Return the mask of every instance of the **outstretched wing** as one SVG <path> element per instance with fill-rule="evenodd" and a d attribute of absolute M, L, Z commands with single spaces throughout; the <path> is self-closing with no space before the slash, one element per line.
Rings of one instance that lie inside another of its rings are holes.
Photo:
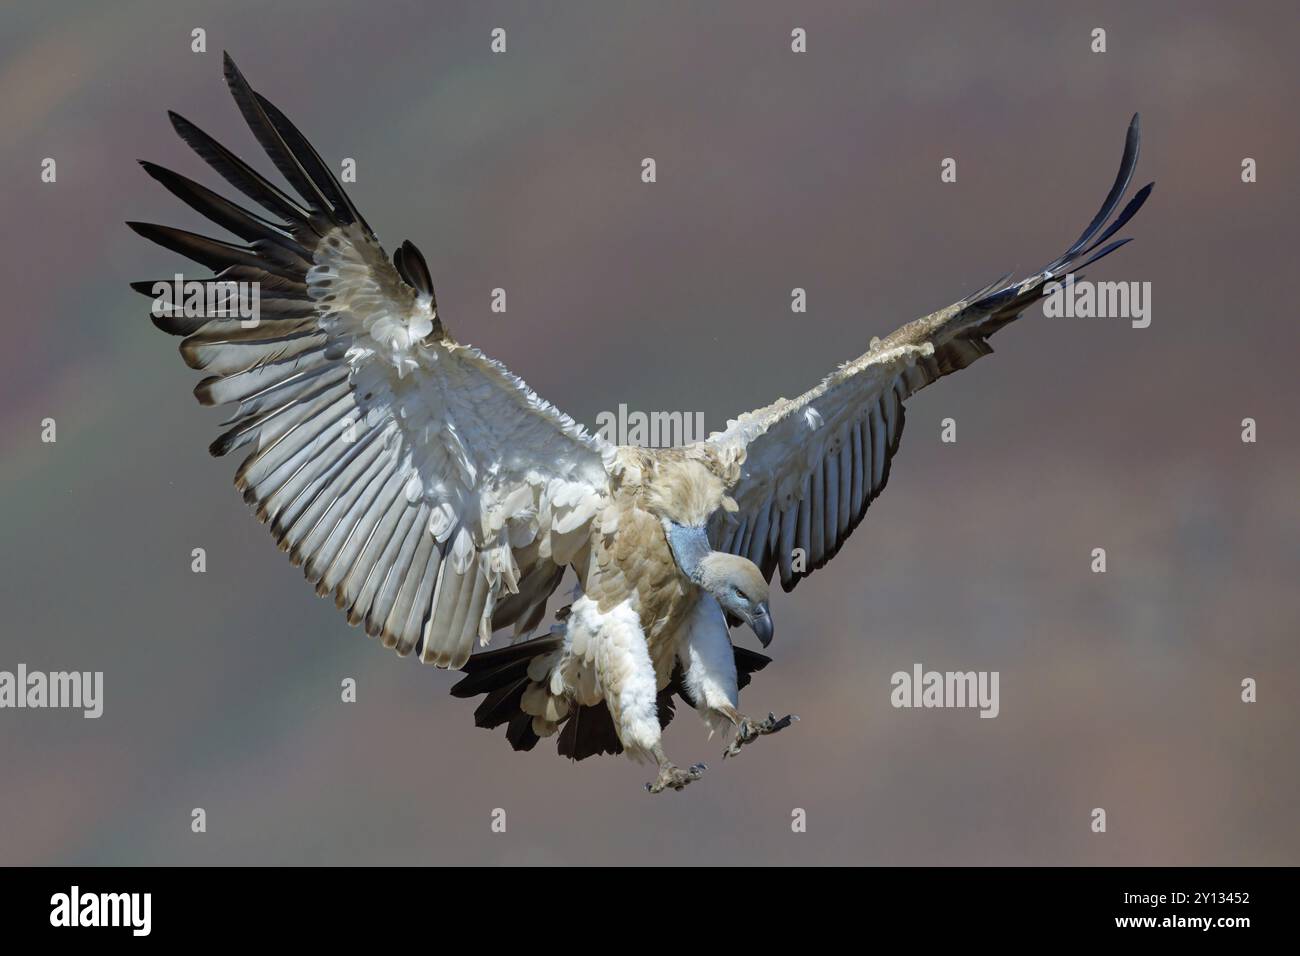
<path fill-rule="evenodd" d="M 993 351 L 987 339 L 1047 293 L 1044 286 L 1057 276 L 1085 267 L 1130 240 L 1111 240 L 1147 200 L 1153 183 L 1139 190 L 1108 226 L 1130 183 L 1139 152 L 1139 123 L 1136 114 L 1129 127 L 1119 173 L 1099 212 L 1077 241 L 1062 255 L 1029 277 L 1008 285 L 1005 278 L 942 310 L 903 326 L 883 340 L 874 340 L 868 353 L 843 366 L 796 400 L 781 400 L 731 421 L 726 430 L 709 436 L 707 443 L 726 460 L 743 461 L 739 479 L 731 492 L 739 508 L 710 529 L 716 548 L 749 557 L 769 579 L 779 567 L 782 587 L 789 592 L 803 577 L 830 561 L 863 518 L 867 508 L 885 486 L 904 425 L 904 401 L 921 388 Z"/>
<path fill-rule="evenodd" d="M 171 282 L 132 284 L 155 299 L 154 324 L 185 339 L 179 348 L 187 364 L 210 373 L 194 390 L 202 404 L 239 403 L 226 431 L 210 447 L 215 456 L 246 449 L 235 484 L 321 595 L 331 594 L 350 620 L 404 655 L 415 649 L 421 660 L 442 667 L 461 667 L 479 636 L 485 643 L 494 629 L 512 624 L 520 631 L 535 627 L 566 565 L 585 544 L 608 483 L 603 460 L 613 449 L 536 395 L 504 366 L 453 340 L 439 321 L 430 274 L 419 250 L 406 241 L 389 262 L 375 235 L 314 149 L 282 113 L 252 89 L 227 55 L 224 72 L 236 103 L 260 144 L 300 198 L 284 193 L 186 119 L 170 114 L 177 133 L 228 182 L 270 213 L 259 215 L 174 172 L 144 162 L 146 171 L 183 201 L 247 243 L 233 244 L 158 225 L 129 223 L 137 233 L 214 270 L 215 277 L 185 284 L 216 308 L 188 315 L 183 294 L 160 307 Z M 254 290 L 260 298 L 256 323 L 244 319 Z"/>

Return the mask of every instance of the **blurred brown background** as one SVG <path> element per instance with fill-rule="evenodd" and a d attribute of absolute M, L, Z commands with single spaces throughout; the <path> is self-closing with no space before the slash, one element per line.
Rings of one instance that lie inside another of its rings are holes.
<path fill-rule="evenodd" d="M 22 3 L 0 9 L 0 103 L 5 347 L 0 355 L 4 615 L 0 668 L 104 670 L 105 712 L 98 721 L 67 711 L 0 711 L 0 863 L 444 863 L 1299 864 L 1296 683 L 1300 676 L 1297 317 L 1292 279 L 1297 237 L 1296 15 L 1290 3 L 786 3 L 710 3 Z M 702 410 L 711 429 L 738 412 L 799 391 L 900 323 L 946 304 L 1008 269 L 1032 270 L 1064 249 L 1093 214 L 1113 176 L 1129 114 L 1141 110 L 1145 137 L 1137 183 L 1157 179 L 1155 196 L 1126 232 L 1138 238 L 1089 277 L 1153 283 L 1153 324 L 1032 317 L 997 336 L 997 354 L 915 398 L 890 487 L 834 564 L 774 603 L 776 660 L 743 695 L 750 709 L 800 713 L 802 723 L 726 762 L 689 712 L 669 729 L 669 753 L 713 768 L 689 791 L 652 798 L 639 789 L 650 773 L 619 758 L 563 762 L 547 741 L 525 756 L 472 724 L 472 705 L 446 696 L 455 677 L 382 652 L 312 593 L 233 493 L 231 463 L 206 456 L 220 416 L 189 397 L 196 380 L 126 282 L 172 274 L 183 261 L 129 234 L 125 218 L 197 227 L 199 221 L 134 165 L 147 157 L 214 186 L 217 178 L 173 136 L 163 111 L 174 107 L 268 173 L 222 84 L 223 47 L 333 163 L 358 160 L 353 197 L 389 247 L 409 236 L 427 255 L 447 323 L 589 426 L 605 408 Z M 891 709 L 888 676 L 919 661 L 929 668 L 1000 670 L 1002 715 Z M 790 315 L 793 286 L 808 288 L 809 314 Z M 507 28 L 508 54 L 490 55 L 489 30 Z M 641 157 L 657 158 L 659 183 L 639 182 Z M 957 418 L 958 443 L 939 443 L 940 419 Z M 1091 808 L 1107 808 L 1109 833 L 1089 832 Z M 808 54 L 788 51 L 793 26 L 808 30 Z M 1109 573 L 1089 573 L 1092 548 L 1107 548 Z M 508 314 L 488 311 L 494 286 L 508 289 Z M 191 548 L 207 548 L 208 574 L 190 573 Z M 1259 680 L 1259 703 L 1238 701 L 1245 676 Z M 939 183 L 942 158 L 958 159 L 958 183 Z M 340 703 L 339 681 L 357 678 L 359 702 Z M 208 833 L 190 833 L 190 808 L 207 809 Z M 58 420 L 58 444 L 39 442 L 42 418 Z M 191 28 L 207 29 L 208 53 L 190 53 Z M 58 159 L 58 184 L 38 180 L 45 156 Z M 1108 53 L 1090 53 L 1090 30 L 1107 29 Z M 1239 181 L 1245 156 L 1259 161 L 1258 184 Z M 1239 441 L 1246 416 L 1258 419 L 1258 444 Z M 807 834 L 790 833 L 794 807 L 808 811 Z M 508 833 L 488 829 L 496 807 L 508 811 Z"/>

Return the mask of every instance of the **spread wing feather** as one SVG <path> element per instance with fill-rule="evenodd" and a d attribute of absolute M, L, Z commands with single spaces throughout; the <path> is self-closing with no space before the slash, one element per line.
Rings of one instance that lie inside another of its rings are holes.
<path fill-rule="evenodd" d="M 757 564 L 768 579 L 779 569 L 781 584 L 786 591 L 834 557 L 886 485 L 903 430 L 905 401 L 916 391 L 992 352 L 987 339 L 1047 293 L 1045 287 L 1056 276 L 1081 269 L 1122 246 L 1128 239 L 1108 241 L 1144 204 L 1154 184 L 1141 188 L 1112 221 L 1137 165 L 1140 126 L 1135 114 L 1128 130 L 1118 176 L 1098 213 L 1071 248 L 1038 272 L 1010 285 L 1005 277 L 943 310 L 903 326 L 853 362 L 845 364 L 796 400 L 781 400 L 731 421 L 724 431 L 711 435 L 706 442 L 726 460 L 741 461 L 740 477 L 730 492 L 739 509 L 715 523 L 710 530 L 715 548 L 746 556 Z"/>
<path fill-rule="evenodd" d="M 227 55 L 224 73 L 240 112 L 273 163 L 298 196 L 287 194 L 183 117 L 170 113 L 175 131 L 228 183 L 266 212 L 254 212 L 175 172 L 144 162 L 145 171 L 180 199 L 243 242 L 233 243 L 154 224 L 129 223 L 138 234 L 212 269 L 215 277 L 193 280 L 208 307 L 200 314 L 178 308 L 153 310 L 156 326 L 179 336 L 186 364 L 209 373 L 194 390 L 201 403 L 237 405 L 211 450 L 215 456 L 245 450 L 235 483 L 310 582 L 386 646 L 442 667 L 461 667 L 475 642 L 503 626 L 534 627 L 568 563 L 585 543 L 607 487 L 605 465 L 614 450 L 531 391 L 505 367 L 451 337 L 438 317 L 430 273 L 421 253 L 406 241 L 389 262 L 375 235 L 317 152 L 283 114 L 250 86 Z M 256 324 L 241 320 L 239 306 L 249 304 L 237 282 L 256 286 L 260 310 Z M 141 282 L 132 287 L 155 298 L 168 283 Z"/>

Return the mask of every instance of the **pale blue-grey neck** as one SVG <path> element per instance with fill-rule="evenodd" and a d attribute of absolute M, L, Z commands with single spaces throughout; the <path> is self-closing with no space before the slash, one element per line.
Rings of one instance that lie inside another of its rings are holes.
<path fill-rule="evenodd" d="M 701 563 L 713 550 L 709 542 L 705 526 L 683 526 L 664 520 L 666 536 L 676 564 L 693 583 L 700 584 L 702 571 Z"/>

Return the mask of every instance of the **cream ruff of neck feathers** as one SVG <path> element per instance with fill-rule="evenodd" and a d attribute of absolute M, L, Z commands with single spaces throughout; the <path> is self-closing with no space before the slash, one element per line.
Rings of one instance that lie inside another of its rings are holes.
<path fill-rule="evenodd" d="M 551 735 L 566 758 L 623 752 L 658 767 L 649 790 L 680 789 L 704 772 L 702 763 L 683 770 L 666 756 L 660 737 L 680 697 L 726 738 L 725 755 L 789 725 L 792 718 L 748 717 L 737 694 L 770 658 L 731 644 L 731 627 L 749 626 L 766 647 L 774 633 L 768 587 L 776 574 L 785 592 L 836 556 L 884 486 L 904 427 L 904 403 L 914 392 L 992 352 L 987 339 L 1045 295 L 1047 284 L 1104 256 L 1126 241 L 1111 239 L 1150 195 L 1149 184 L 1120 209 L 1138 157 L 1138 117 L 1129 126 L 1118 176 L 1099 213 L 1066 253 L 1024 279 L 998 282 L 890 334 L 801 396 L 746 413 L 700 443 L 662 450 L 610 445 L 547 402 L 501 364 L 455 339 L 440 318 L 430 270 L 409 240 L 389 257 L 324 160 L 285 115 L 251 87 L 227 55 L 224 78 L 256 139 L 296 195 L 277 187 L 188 120 L 171 113 L 174 130 L 230 186 L 261 210 L 252 211 L 175 172 L 144 162 L 149 176 L 240 241 L 223 241 L 159 225 L 129 223 L 137 233 L 214 271 L 214 277 L 184 280 L 206 309 L 162 305 L 172 280 L 132 284 L 155 301 L 154 323 L 182 339 L 180 354 L 207 375 L 194 390 L 201 404 L 235 406 L 226 431 L 210 446 L 213 455 L 242 454 L 235 485 L 319 594 L 331 596 L 350 621 L 403 656 L 467 673 L 451 690 L 458 697 L 484 696 L 473 716 L 480 727 L 504 727 L 511 747 L 525 751 Z M 571 567 L 578 581 L 574 599 L 538 638 L 548 600 Z M 512 633 L 507 647 L 471 654 L 503 628 Z M 257 310 L 244 309 L 251 288 Z"/>

